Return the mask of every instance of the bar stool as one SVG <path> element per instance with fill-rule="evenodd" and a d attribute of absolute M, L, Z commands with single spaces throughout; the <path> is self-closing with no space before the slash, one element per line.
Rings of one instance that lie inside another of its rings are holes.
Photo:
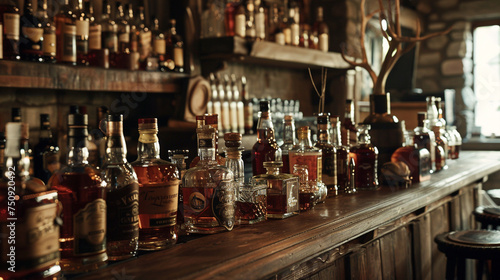
<path fill-rule="evenodd" d="M 476 279 L 482 279 L 484 261 L 491 260 L 492 262 L 490 274 L 491 279 L 500 275 L 500 231 L 480 230 L 465 230 L 463 231 L 457 231 L 439 234 L 434 239 L 438 246 L 439 251 L 443 252 L 447 256 L 446 275 L 446 279 L 454 279 L 456 270 L 458 279 L 465 279 L 465 259 L 475 259 L 479 261 L 476 272 Z"/>
<path fill-rule="evenodd" d="M 474 215 L 476 220 L 477 221 L 481 223 L 481 229 L 487 229 L 491 226 L 492 229 L 498 229 L 499 226 L 500 228 L 500 207 L 491 207 L 478 206 L 473 212 Z"/>

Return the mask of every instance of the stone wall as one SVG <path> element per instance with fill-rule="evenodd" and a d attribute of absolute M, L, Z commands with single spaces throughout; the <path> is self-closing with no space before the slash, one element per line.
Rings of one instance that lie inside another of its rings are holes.
<path fill-rule="evenodd" d="M 420 0 L 416 8 L 422 15 L 425 34 L 443 30 L 451 26 L 452 30 L 446 35 L 433 38 L 421 43 L 417 67 L 416 86 L 420 88 L 425 92 L 440 92 L 446 89 L 455 89 L 455 124 L 464 138 L 470 138 L 474 122 L 474 109 L 476 101 L 473 89 L 472 33 L 471 26 L 473 21 L 500 18 L 500 1 L 482 0 L 477 1 L 469 0 Z"/>

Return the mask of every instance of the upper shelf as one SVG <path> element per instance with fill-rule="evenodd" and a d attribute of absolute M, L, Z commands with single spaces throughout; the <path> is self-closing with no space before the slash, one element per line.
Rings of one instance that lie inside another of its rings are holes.
<path fill-rule="evenodd" d="M 72 90 L 79 91 L 118 91 L 129 92 L 133 91 L 144 92 L 175 92 L 179 91 L 179 85 L 174 81 L 178 79 L 189 77 L 189 74 L 177 73 L 170 73 L 108 69 L 80 66 L 71 66 L 55 64 L 0 60 L 0 87 L 25 88 L 50 89 Z"/>
<path fill-rule="evenodd" d="M 221 37 L 217 38 L 207 38 L 201 39 L 201 51 L 202 59 L 219 59 L 263 65 L 298 68 L 302 69 L 307 68 L 318 68 L 323 67 L 335 69 L 349 69 L 353 67 L 345 62 L 340 53 L 324 52 L 317 50 L 291 46 L 283 46 L 272 42 L 264 41 L 257 41 L 251 42 L 239 37 Z"/>

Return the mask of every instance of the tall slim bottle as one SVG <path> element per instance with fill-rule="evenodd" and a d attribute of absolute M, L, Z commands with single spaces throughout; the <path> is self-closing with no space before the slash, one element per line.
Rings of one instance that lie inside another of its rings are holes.
<path fill-rule="evenodd" d="M 115 22 L 111 17 L 111 6 L 108 0 L 103 0 L 103 12 L 101 20 L 102 32 L 102 36 L 101 40 L 103 49 L 109 49 L 109 63 L 110 67 L 117 67 L 116 57 L 118 50 L 118 39 L 117 35 L 118 27 Z"/>
<path fill-rule="evenodd" d="M 323 183 L 327 186 L 329 195 L 331 196 L 337 194 L 339 190 L 337 178 L 337 151 L 336 147 L 332 144 L 329 132 L 330 124 L 330 117 L 328 113 L 327 114 L 322 114 L 317 116 L 318 139 L 314 145 L 315 148 L 321 149 L 322 153 L 322 179 Z"/>
<path fill-rule="evenodd" d="M 147 118 L 138 120 L 139 130 L 138 159 L 131 163 L 139 179 L 139 250 L 158 250 L 165 249 L 172 246 L 176 243 L 178 236 L 175 230 L 176 224 L 177 209 L 179 186 L 179 173 L 175 165 L 160 158 L 160 146 L 158 136 L 158 127 L 156 118 Z"/>
<path fill-rule="evenodd" d="M 152 41 L 152 34 L 150 28 L 146 24 L 145 20 L 144 7 L 140 6 L 139 9 L 139 16 L 137 32 L 138 36 L 138 45 L 139 59 L 140 69 L 146 69 L 146 59 L 151 55 L 152 47 L 151 43 Z"/>
<path fill-rule="evenodd" d="M 54 19 L 56 26 L 56 59 L 58 63 L 70 64 L 71 65 L 76 65 L 77 59 L 77 55 L 76 36 L 77 30 L 75 22 L 75 15 L 72 8 L 69 4 L 69 0 L 65 0 L 63 5 L 59 11 L 59 13 L 55 15 Z"/>
<path fill-rule="evenodd" d="M 418 148 L 426 148 L 430 152 L 431 164 L 430 173 L 435 172 L 436 168 L 436 145 L 435 136 L 433 132 L 428 129 L 429 120 L 427 120 L 427 112 L 419 112 L 417 115 L 417 126 L 414 130 L 414 142 Z"/>
<path fill-rule="evenodd" d="M 331 135 L 332 143 L 336 149 L 336 160 L 337 180 L 338 188 L 340 193 L 352 193 L 356 191 L 353 185 L 352 189 L 350 186 L 349 174 L 349 147 L 342 144 L 341 131 L 341 123 L 339 120 L 339 116 L 330 116 L 331 124 Z"/>
<path fill-rule="evenodd" d="M 351 144 L 355 144 L 356 140 L 356 132 L 357 132 L 355 124 L 354 107 L 353 101 L 349 99 L 347 99 L 345 105 L 345 112 L 344 119 L 342 122 L 341 129 L 341 138 L 344 141 L 345 145 L 350 146 Z"/>
<path fill-rule="evenodd" d="M 241 91 L 242 99 L 244 106 L 244 126 L 245 134 L 250 134 L 254 133 L 253 128 L 254 123 L 253 122 L 253 117 L 254 113 L 253 109 L 253 104 L 250 98 L 249 99 L 249 94 L 247 86 L 247 81 L 245 76 L 242 76 L 241 79 L 242 90 Z"/>
<path fill-rule="evenodd" d="M 354 175 L 355 188 L 358 190 L 372 190 L 377 189 L 379 185 L 378 182 L 377 168 L 378 160 L 378 148 L 371 144 L 369 131 L 371 125 L 363 124 L 358 126 L 358 134 L 357 132 L 358 139 L 356 145 L 351 146 L 349 156 L 354 159 L 355 166 Z"/>
<path fill-rule="evenodd" d="M 184 44 L 181 36 L 177 33 L 176 24 L 176 20 L 171 18 L 170 23 L 171 27 L 166 37 L 166 59 L 172 59 L 174 62 L 174 66 L 173 71 L 181 73 L 185 71 L 184 66 Z"/>
<path fill-rule="evenodd" d="M 89 45 L 88 60 L 90 66 L 96 66 L 104 68 L 109 68 L 109 50 L 102 47 L 102 26 L 100 21 L 95 18 L 94 12 L 94 8 L 91 2 L 85 2 L 87 13 L 89 17 Z"/>
<path fill-rule="evenodd" d="M 63 224 L 60 231 L 60 247 L 62 271 L 68 274 L 79 273 L 94 270 L 104 265 L 108 258 L 106 252 L 106 182 L 102 180 L 99 172 L 88 164 L 88 151 L 87 147 L 88 129 L 88 115 L 78 113 L 69 113 L 68 118 L 68 145 L 67 166 L 55 173 L 50 179 L 48 185 L 53 189 L 58 191 L 58 195 L 62 205 Z"/>
<path fill-rule="evenodd" d="M 137 176 L 134 170 L 126 158 L 127 150 L 125 140 L 123 133 L 123 116 L 121 115 L 108 115 L 107 124 L 106 157 L 102 169 L 102 178 L 107 184 L 107 196 L 106 200 L 107 204 L 107 252 L 109 260 L 113 261 L 126 259 L 136 255 L 138 248 L 139 226 L 139 205 L 138 201 L 139 193 L 139 186 Z"/>
<path fill-rule="evenodd" d="M 88 65 L 88 61 L 89 41 L 90 23 L 90 19 L 85 10 L 83 4 L 83 0 L 78 0 L 77 7 L 74 12 L 75 16 L 76 32 L 76 38 L 77 60 L 77 64 L 82 65 Z"/>
<path fill-rule="evenodd" d="M 253 176 L 266 173 L 263 163 L 267 161 L 281 161 L 282 157 L 282 152 L 274 136 L 274 128 L 270 110 L 269 101 L 260 101 L 260 107 L 259 118 L 257 126 L 257 141 L 252 148 L 252 164 Z"/>
<path fill-rule="evenodd" d="M 20 35 L 20 16 L 19 9 L 16 5 L 14 1 L 10 0 L 2 0 L 0 3 L 0 25 L 3 29 L 1 41 L 2 45 L 3 55 L 1 50 L 0 53 L 0 59 L 16 60 L 20 59 L 19 45 Z"/>
<path fill-rule="evenodd" d="M 48 16 L 47 11 L 48 6 L 47 5 L 47 0 L 38 0 L 38 7 L 39 17 L 41 18 L 43 31 L 42 54 L 43 61 L 48 63 L 52 63 L 56 62 L 56 28 L 54 22 L 52 18 Z"/>
<path fill-rule="evenodd" d="M 57 144 L 53 139 L 51 130 L 50 125 L 50 119 L 48 114 L 40 114 L 40 136 L 38 144 L 34 148 L 34 173 L 35 177 L 41 180 L 45 183 L 47 183 L 51 176 L 60 168 L 59 157 L 59 148 Z"/>
<path fill-rule="evenodd" d="M 43 55 L 42 49 L 43 35 L 43 31 L 42 20 L 38 16 L 34 14 L 34 8 L 32 4 L 32 0 L 24 1 L 23 15 L 20 20 L 20 26 L 21 30 L 20 33 L 19 50 L 21 55 L 21 59 L 26 61 L 41 62 L 43 61 L 42 55 Z"/>

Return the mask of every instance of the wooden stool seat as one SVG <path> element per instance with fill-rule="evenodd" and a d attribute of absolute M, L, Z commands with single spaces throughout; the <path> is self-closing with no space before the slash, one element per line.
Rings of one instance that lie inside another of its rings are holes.
<path fill-rule="evenodd" d="M 492 260 L 492 267 L 490 275 L 500 275 L 500 231 L 478 230 L 469 230 L 465 231 L 458 231 L 440 234 L 435 237 L 435 241 L 438 245 L 438 249 L 445 254 L 447 258 L 446 279 L 454 279 L 456 270 L 458 279 L 465 279 L 465 259 L 475 259 L 480 261 L 480 264 L 477 268 L 476 279 L 482 279 L 484 261 L 488 260 Z"/>
<path fill-rule="evenodd" d="M 497 227 L 500 227 L 500 207 L 490 207 L 478 206 L 473 212 L 474 215 L 476 220 L 477 221 L 481 223 L 481 228 L 484 229 L 489 229 L 490 225 L 493 229 L 497 229 Z"/>

